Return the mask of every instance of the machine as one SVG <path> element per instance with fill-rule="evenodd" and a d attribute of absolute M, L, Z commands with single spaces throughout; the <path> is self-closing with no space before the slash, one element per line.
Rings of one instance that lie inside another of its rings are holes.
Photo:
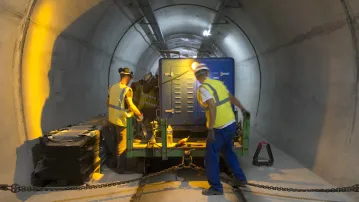
<path fill-rule="evenodd" d="M 192 66 L 195 62 L 207 64 L 210 69 L 210 78 L 221 80 L 233 95 L 235 91 L 234 78 L 234 62 L 233 58 L 202 58 L 198 59 L 186 58 L 162 58 L 159 62 L 159 72 L 160 106 L 156 114 L 156 120 L 151 121 L 152 129 L 152 138 L 148 141 L 134 142 L 134 125 L 136 122 L 134 118 L 128 118 L 127 133 L 127 158 L 138 158 L 139 162 L 138 167 L 142 167 L 144 159 L 151 158 L 161 158 L 165 160 L 172 157 L 182 157 L 184 153 L 190 151 L 193 157 L 204 157 L 206 144 L 207 130 L 205 126 L 205 113 L 197 101 L 197 89 L 199 85 L 194 75 Z M 237 112 L 233 106 L 237 121 L 237 133 L 234 139 L 234 143 L 233 147 L 237 156 L 248 155 L 248 144 L 250 132 L 250 117 L 243 117 L 243 121 L 238 119 Z M 170 124 L 173 131 L 173 141 L 168 143 L 167 133 L 167 129 Z M 145 168 L 143 168 L 142 172 L 145 172 Z"/>

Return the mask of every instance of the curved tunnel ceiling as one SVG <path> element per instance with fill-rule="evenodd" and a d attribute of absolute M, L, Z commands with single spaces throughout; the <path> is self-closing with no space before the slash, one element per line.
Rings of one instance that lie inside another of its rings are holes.
<path fill-rule="evenodd" d="M 208 7 L 201 6 L 194 4 L 177 4 L 173 5 L 165 5 L 157 8 L 154 6 L 156 18 L 157 18 L 159 26 L 163 34 L 169 49 L 170 50 L 177 50 L 184 53 L 181 55 L 189 57 L 196 55 L 202 43 L 204 38 L 202 35 L 204 30 L 208 29 L 208 28 L 213 21 L 216 11 Z M 134 38 L 137 43 L 141 43 L 141 45 L 137 44 L 132 44 L 138 51 L 137 56 L 142 54 L 145 47 L 149 48 L 153 50 L 153 46 L 149 47 L 148 45 L 150 41 L 148 37 L 152 33 L 141 32 L 142 40 L 140 39 L 138 34 L 135 35 L 132 26 L 119 43 L 120 50 L 116 50 L 115 56 L 118 57 L 129 58 L 125 55 L 132 52 L 127 45 L 122 45 L 122 43 L 129 43 L 127 38 Z M 215 30 L 216 34 L 212 37 L 213 41 L 212 43 L 213 47 L 212 51 L 206 54 L 207 56 L 216 57 L 222 57 L 226 54 L 215 44 L 215 40 L 220 33 Z M 141 71 L 135 77 L 139 78 L 150 70 L 152 66 L 144 67 L 145 68 L 140 67 Z M 123 61 L 122 65 L 137 67 L 138 68 L 136 62 L 131 62 Z M 146 23 L 142 19 L 138 19 L 136 24 L 133 25 L 135 28 Z M 116 72 L 120 65 L 115 62 L 111 68 L 111 72 Z M 115 77 L 110 79 L 110 83 L 114 83 L 119 78 Z M 156 55 L 151 60 L 155 60 L 160 56 Z M 133 57 L 133 61 L 138 61 L 138 57 Z M 227 29 L 226 32 L 230 33 L 231 29 Z M 127 53 L 123 52 L 121 49 L 126 50 Z M 232 29 L 236 29 L 236 27 L 232 27 Z M 227 27 L 232 25 L 228 24 Z"/>
<path fill-rule="evenodd" d="M 334 185 L 353 185 L 359 177 L 358 136 L 358 68 L 359 33 L 358 29 L 359 3 L 355 0 L 304 0 L 298 1 L 272 0 L 232 1 L 224 8 L 229 24 L 219 25 L 212 33 L 214 48 L 212 56 L 234 57 L 236 64 L 236 95 L 247 109 L 252 112 L 252 134 L 261 135 Z M 9 116 L 1 118 L 4 134 L 21 134 L 12 136 L 0 136 L 8 141 L 0 143 L 3 150 L 1 158 L 11 163 L 0 170 L 6 180 L 13 180 L 13 174 L 30 172 L 31 168 L 27 150 L 15 151 L 20 142 L 29 141 L 41 136 L 42 132 L 80 121 L 106 111 L 107 85 L 118 80 L 117 67 L 130 65 L 136 73 L 137 79 L 150 70 L 154 72 L 160 55 L 154 45 L 147 44 L 151 37 L 140 22 L 143 16 L 132 0 L 93 0 L 81 1 L 63 0 L 59 1 L 45 0 L 1 0 L 0 24 L 4 27 L 0 40 L 0 62 L 2 66 L 1 81 L 4 87 L 0 93 L 3 103 L 1 111 Z M 202 33 L 213 20 L 218 0 L 191 1 L 187 0 L 150 0 L 164 37 L 174 50 L 189 50 L 188 55 L 193 54 L 203 39 Z M 22 169 L 15 168 L 15 159 L 24 159 Z M 14 177 L 20 182 L 27 177 Z"/>

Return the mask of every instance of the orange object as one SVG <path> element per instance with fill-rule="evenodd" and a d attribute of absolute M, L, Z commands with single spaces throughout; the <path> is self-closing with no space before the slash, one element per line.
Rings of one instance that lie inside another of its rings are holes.
<path fill-rule="evenodd" d="M 176 146 L 180 146 L 186 143 L 190 136 L 189 136 L 186 138 L 182 139 L 177 142 Z"/>

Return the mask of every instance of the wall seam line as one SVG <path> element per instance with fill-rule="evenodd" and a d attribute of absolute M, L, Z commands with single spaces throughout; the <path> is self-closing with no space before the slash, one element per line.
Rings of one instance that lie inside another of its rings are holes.
<path fill-rule="evenodd" d="M 16 103 L 15 106 L 15 112 L 17 117 L 19 133 L 20 131 L 21 135 L 20 145 L 27 141 L 29 141 L 29 139 L 26 122 L 26 117 L 24 109 L 24 98 L 22 84 L 23 86 L 23 78 L 22 76 L 23 70 L 22 66 L 23 62 L 24 49 L 26 41 L 27 33 L 29 27 L 30 21 L 30 17 L 35 7 L 37 0 L 32 0 L 28 2 L 26 12 L 20 25 L 20 35 L 16 43 L 16 47 L 14 51 L 14 59 L 13 57 L 14 63 L 13 69 L 14 83 L 14 98 Z"/>
<path fill-rule="evenodd" d="M 353 49 L 355 56 L 355 66 L 354 71 L 356 72 L 355 77 L 355 83 L 353 95 L 353 101 L 352 120 L 350 124 L 350 130 L 346 137 L 346 139 L 344 147 L 344 152 L 347 152 L 349 148 L 348 146 L 351 142 L 354 135 L 355 123 L 356 123 L 357 115 L 357 104 L 358 100 L 359 78 L 359 43 L 357 35 L 358 34 L 356 28 L 356 21 L 359 16 L 356 16 L 351 13 L 349 6 L 350 6 L 347 0 L 340 0 L 347 18 L 346 22 L 350 31 L 353 44 Z"/>

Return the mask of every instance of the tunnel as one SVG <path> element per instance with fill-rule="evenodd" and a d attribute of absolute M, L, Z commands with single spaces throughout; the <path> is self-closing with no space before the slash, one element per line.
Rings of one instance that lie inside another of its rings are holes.
<path fill-rule="evenodd" d="M 118 67 L 130 67 L 138 80 L 148 72 L 156 73 L 159 59 L 165 56 L 158 50 L 165 45 L 167 50 L 179 51 L 180 55 L 171 54 L 170 57 L 194 58 L 199 57 L 232 57 L 235 62 L 235 95 L 251 113 L 251 130 L 253 136 L 262 137 L 334 186 L 347 186 L 357 183 L 359 179 L 358 97 L 359 33 L 359 0 L 302 0 L 298 1 L 278 0 L 203 0 L 199 1 L 179 0 L 149 0 L 145 1 L 117 0 L 60 0 L 0 0 L 0 24 L 1 104 L 0 179 L 0 184 L 29 184 L 32 169 L 31 152 L 34 141 L 45 132 L 83 120 L 99 114 L 107 113 L 106 103 L 109 86 L 119 81 Z M 2 201 L 17 201 L 18 197 L 8 192 L 1 192 Z M 359 196 L 351 194 L 355 199 L 359 201 Z M 203 51 L 202 43 L 208 45 Z M 210 29 L 210 35 L 203 34 Z"/>

